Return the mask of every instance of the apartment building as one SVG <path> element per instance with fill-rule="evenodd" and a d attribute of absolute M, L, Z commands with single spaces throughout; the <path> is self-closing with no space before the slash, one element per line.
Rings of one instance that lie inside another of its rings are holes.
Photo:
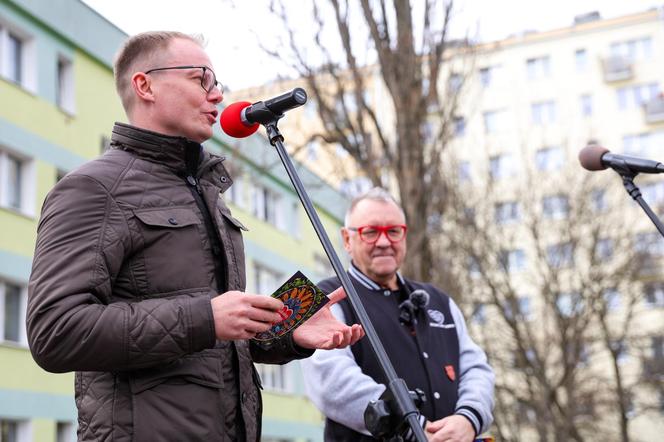
<path fill-rule="evenodd" d="M 76 421 L 72 373 L 48 374 L 35 364 L 28 349 L 25 328 L 27 288 L 41 204 L 50 188 L 69 171 L 102 153 L 107 147 L 113 122 L 126 120 L 115 91 L 112 73 L 113 56 L 126 35 L 81 1 L 0 0 L 0 432 L 0 441 L 75 441 Z M 298 270 L 315 280 L 329 275 L 331 271 L 323 250 L 273 149 L 261 134 L 237 143 L 216 129 L 214 137 L 206 143 L 206 149 L 227 156 L 236 183 L 225 196 L 234 213 L 250 230 L 245 233 L 248 291 L 269 294 Z M 263 440 L 286 441 L 322 440 L 322 418 L 304 396 L 298 363 L 282 366 L 260 366 L 264 390 Z M 347 201 L 309 169 L 298 164 L 298 170 L 328 233 L 339 229 Z"/>
<path fill-rule="evenodd" d="M 592 175 L 578 165 L 577 152 L 592 140 L 616 153 L 664 161 L 664 9 L 654 9 L 615 18 L 603 18 L 595 12 L 576 16 L 569 27 L 541 32 L 529 31 L 450 54 L 442 78 L 461 90 L 446 158 L 451 181 L 467 198 L 467 206 L 461 210 L 467 224 L 483 215 L 485 231 L 505 239 L 495 251 L 484 250 L 494 268 L 506 275 L 506 289 L 513 290 L 515 297 L 492 302 L 473 297 L 475 292 L 488 293 L 480 264 L 457 248 L 458 255 L 450 258 L 466 276 L 463 302 L 473 335 L 482 342 L 498 341 L 512 317 L 536 330 L 543 360 L 556 353 L 554 342 L 546 343 L 544 314 L 554 313 L 563 320 L 578 316 L 597 295 L 609 331 L 615 332 L 629 318 L 633 341 L 588 344 L 573 369 L 598 391 L 596 402 L 617 402 L 616 396 L 600 394 L 609 388 L 597 383 L 615 360 L 624 382 L 633 387 L 619 417 L 613 415 L 579 425 L 602 440 L 618 440 L 622 429 L 617 422 L 625 419 L 631 440 L 655 438 L 664 431 L 664 391 L 661 387 L 664 364 L 664 242 L 645 215 L 623 190 L 619 176 L 610 170 Z M 292 143 L 302 160 L 328 171 L 325 178 L 343 191 L 352 192 L 367 185 L 361 171 L 338 146 L 323 146 L 309 137 L 323 127 L 313 103 L 308 109 L 297 118 L 281 123 L 282 132 L 298 137 Z M 636 278 L 622 280 L 621 287 L 604 287 L 597 293 L 580 289 L 599 275 L 589 270 L 615 267 L 615 258 L 631 254 L 642 258 Z M 536 412 L 524 403 L 499 401 L 498 407 L 514 408 L 521 417 L 502 426 L 523 426 L 525 430 L 502 429 L 497 433 L 511 440 L 548 440 L 535 430 L 550 410 Z M 375 66 L 363 67 L 367 80 L 364 95 L 387 125 L 391 119 L 388 95 Z M 503 388 L 524 380 L 514 375 L 527 369 L 506 341 L 494 360 Z M 664 178 L 655 175 L 636 177 L 644 198 L 662 218 L 664 214 Z M 306 87 L 304 81 L 295 79 L 234 92 L 238 99 L 263 99 L 296 86 Z M 440 247 L 452 246 L 443 234 L 458 235 L 459 231 L 449 231 L 453 215 L 442 214 Z M 536 271 L 543 264 L 562 281 L 554 290 Z M 534 239 L 530 230 L 533 218 L 538 219 L 541 236 Z M 431 134 L 436 133 L 439 116 L 432 114 L 428 122 Z M 582 415 L 594 406 L 592 399 L 574 414 Z M 536 348 L 523 350 L 525 359 L 537 357 Z M 587 333 L 597 339 L 596 323 L 587 326 Z M 592 231 L 604 235 L 588 243 Z M 620 226 L 622 239 L 610 237 Z M 592 260 L 582 248 L 594 249 Z M 564 351 L 557 358 L 565 361 Z M 575 213 L 587 213 L 575 219 Z"/>

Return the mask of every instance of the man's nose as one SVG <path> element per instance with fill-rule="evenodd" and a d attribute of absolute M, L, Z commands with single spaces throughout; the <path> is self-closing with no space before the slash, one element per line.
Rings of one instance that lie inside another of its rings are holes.
<path fill-rule="evenodd" d="M 223 93 L 217 87 L 213 87 L 211 91 L 209 92 L 207 96 L 207 100 L 215 104 L 218 104 L 222 102 L 224 98 Z"/>
<path fill-rule="evenodd" d="M 383 247 L 387 247 L 391 246 L 391 242 L 389 240 L 387 236 L 387 232 L 383 231 L 384 232 L 380 232 L 377 240 L 375 244 L 376 246 Z"/>

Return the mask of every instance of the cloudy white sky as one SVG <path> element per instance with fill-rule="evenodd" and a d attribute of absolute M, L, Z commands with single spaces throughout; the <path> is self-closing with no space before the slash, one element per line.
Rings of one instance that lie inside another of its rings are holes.
<path fill-rule="evenodd" d="M 126 0 L 82 0 L 128 34 L 151 30 L 164 29 L 203 34 L 208 42 L 207 48 L 220 80 L 232 89 L 237 89 L 262 84 L 276 77 L 278 73 L 286 74 L 282 67 L 270 62 L 258 47 L 256 33 L 266 42 L 275 41 L 271 37 L 278 32 L 278 23 L 267 12 L 267 0 Z M 483 41 L 499 39 L 524 30 L 546 30 L 568 26 L 572 23 L 574 16 L 592 11 L 598 11 L 604 19 L 645 10 L 662 5 L 663 0 L 514 0 L 457 0 L 459 30 L 467 30 L 473 35 L 478 34 Z M 287 4 L 297 7 L 292 13 L 293 23 L 304 26 L 312 20 L 303 6 L 308 3 L 301 0 L 284 0 Z M 422 1 L 413 0 L 414 4 Z"/>

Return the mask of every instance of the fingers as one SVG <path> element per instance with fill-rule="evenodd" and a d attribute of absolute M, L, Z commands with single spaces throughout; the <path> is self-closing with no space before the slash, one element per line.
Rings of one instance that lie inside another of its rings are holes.
<path fill-rule="evenodd" d="M 329 302 L 329 306 L 336 303 L 345 298 L 346 298 L 346 294 L 344 289 L 343 287 L 339 287 L 328 295 Z"/>
<path fill-rule="evenodd" d="M 264 295 L 247 294 L 237 291 L 230 291 L 214 298 L 211 301 L 216 335 L 218 339 L 227 340 L 248 339 L 253 337 L 257 333 L 267 331 L 273 324 L 281 321 L 282 319 L 278 312 L 284 306 L 281 301 Z"/>

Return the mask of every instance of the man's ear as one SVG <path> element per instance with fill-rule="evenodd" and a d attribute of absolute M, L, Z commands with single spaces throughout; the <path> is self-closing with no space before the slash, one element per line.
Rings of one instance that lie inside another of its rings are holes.
<path fill-rule="evenodd" d="M 143 72 L 136 72 L 131 79 L 131 85 L 135 93 L 139 100 L 143 100 L 151 102 L 155 101 L 154 93 L 151 82 L 151 78 Z"/>
<path fill-rule="evenodd" d="M 340 228 L 341 233 L 344 247 L 347 252 L 350 253 L 351 249 L 350 242 L 350 235 L 348 230 L 344 227 Z"/>

